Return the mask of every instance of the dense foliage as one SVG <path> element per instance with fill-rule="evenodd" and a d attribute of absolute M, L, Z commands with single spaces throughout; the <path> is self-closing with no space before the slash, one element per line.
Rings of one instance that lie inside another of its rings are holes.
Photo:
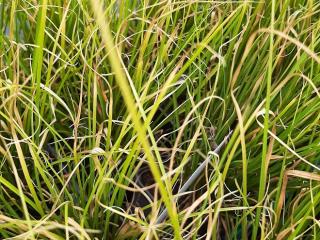
<path fill-rule="evenodd" d="M 319 239 L 320 182 L 320 92 L 320 3 L 315 0 L 252 1 L 152 0 L 0 0 L 0 238 L 33 239 L 201 239 Z M 203 161 L 211 156 L 204 172 L 186 193 L 178 199 L 177 191 Z M 218 154 L 212 152 L 231 130 L 233 134 Z M 156 221 L 163 208 L 168 210 L 168 217 L 162 222 Z"/>

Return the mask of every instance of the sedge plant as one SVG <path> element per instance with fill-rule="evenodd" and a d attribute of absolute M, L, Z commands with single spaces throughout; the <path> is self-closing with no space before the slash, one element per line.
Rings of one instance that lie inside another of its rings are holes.
<path fill-rule="evenodd" d="M 319 239 L 320 183 L 320 2 L 313 0 L 255 1 L 153 0 L 0 0 L 0 239 L 280 239 Z M 229 138 L 218 154 L 211 155 L 231 131 Z M 196 179 L 193 175 L 200 165 L 202 170 Z"/>

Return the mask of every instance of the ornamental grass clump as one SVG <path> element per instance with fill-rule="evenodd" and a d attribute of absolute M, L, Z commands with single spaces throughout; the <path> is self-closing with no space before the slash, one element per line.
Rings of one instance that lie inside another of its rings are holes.
<path fill-rule="evenodd" d="M 320 239 L 320 186 L 320 3 L 314 0 L 254 1 L 119 0 L 0 0 L 0 239 L 262 239 Z"/>

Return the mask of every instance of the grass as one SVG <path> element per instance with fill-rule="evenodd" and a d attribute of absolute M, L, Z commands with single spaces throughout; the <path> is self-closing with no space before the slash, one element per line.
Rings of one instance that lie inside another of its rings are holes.
<path fill-rule="evenodd" d="M 1 1 L 0 7 L 0 239 L 272 239 L 318 239 L 320 235 L 319 221 L 320 207 L 319 175 L 320 167 L 320 66 L 320 3 L 313 0 L 257 1 L 218 1 L 82 0 Z M 201 163 L 207 159 L 211 160 L 188 192 L 176 194 Z M 230 139 L 218 154 L 212 154 L 217 145 L 232 131 Z M 165 208 L 169 217 L 158 223 L 158 217 Z"/>

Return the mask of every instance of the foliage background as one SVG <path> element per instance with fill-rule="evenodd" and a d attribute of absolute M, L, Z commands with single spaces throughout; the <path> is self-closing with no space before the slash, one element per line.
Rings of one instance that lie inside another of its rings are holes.
<path fill-rule="evenodd" d="M 197 239 L 201 237 L 209 239 L 275 239 L 319 239 L 319 165 L 320 149 L 319 142 L 320 96 L 319 19 L 320 3 L 314 0 L 252 1 L 118 0 L 93 1 L 81 0 L 1 0 L 0 5 L 0 230 L 1 238 L 44 239 L 105 239 L 116 238 Z M 174 197 L 174 188 L 188 179 L 190 175 L 232 128 L 233 132 L 227 145 L 209 164 L 204 175 L 188 194 L 191 203 L 184 211 Z M 159 191 L 148 206 L 150 214 L 146 214 L 139 208 L 129 209 L 129 192 L 136 191 L 145 194 L 144 188 L 134 183 L 139 172 L 146 165 L 150 166 L 149 180 L 153 178 Z M 166 205 L 170 216 L 165 223 L 155 224 L 160 207 Z"/>

